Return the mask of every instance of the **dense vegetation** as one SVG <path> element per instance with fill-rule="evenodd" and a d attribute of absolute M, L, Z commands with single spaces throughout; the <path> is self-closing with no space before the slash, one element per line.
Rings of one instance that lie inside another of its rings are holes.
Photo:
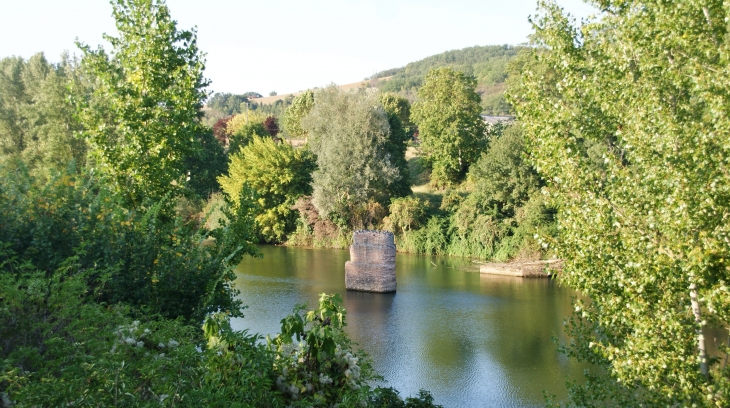
<path fill-rule="evenodd" d="M 394 390 L 370 387 L 377 375 L 344 334 L 345 314 L 338 295 L 323 295 L 314 311 L 298 307 L 282 321 L 282 334 L 270 340 L 231 330 L 229 318 L 242 315 L 231 270 L 244 256 L 256 256 L 255 242 L 344 247 L 358 227 L 393 230 L 400 251 L 502 260 L 560 257 L 566 261 L 559 279 L 582 293 L 567 327 L 573 339 L 564 351 L 597 367 L 583 384 L 572 384 L 570 404 L 580 406 L 725 406 L 730 398 L 728 346 L 723 342 L 713 352 L 708 334 L 726 330 L 730 323 L 728 202 L 729 108 L 727 8 L 720 2 L 600 2 L 602 17 L 577 27 L 554 2 L 541 3 L 530 48 L 478 47 L 445 53 L 378 76 L 394 75 L 382 88 L 344 92 L 331 85 L 268 108 L 245 105 L 248 95 L 216 94 L 203 109 L 206 82 L 194 31 L 179 30 L 162 0 L 118 0 L 112 3 L 120 37 L 106 37 L 113 49 L 82 47 L 83 59 L 49 63 L 41 53 L 27 60 L 11 57 L 0 60 L 0 405 L 28 406 L 91 405 L 280 406 L 434 406 L 427 392 L 403 401 Z M 510 109 L 500 100 L 491 100 L 484 84 L 500 95 L 506 85 L 519 122 L 487 126 L 480 112 L 502 113 Z M 303 139 L 301 148 L 283 142 L 280 132 Z"/>
<path fill-rule="evenodd" d="M 301 306 L 282 322 L 282 334 L 272 340 L 232 330 L 228 319 L 243 316 L 232 269 L 245 256 L 258 256 L 253 243 L 272 237 L 296 220 L 290 208 L 297 195 L 307 193 L 314 161 L 308 152 L 275 142 L 279 130 L 275 117 L 235 117 L 213 130 L 201 122 L 205 85 L 195 32 L 178 29 L 164 1 L 118 0 L 112 3 L 119 37 L 106 37 L 113 49 L 81 47 L 84 58 L 51 65 L 40 53 L 27 61 L 13 57 L 0 60 L 0 386 L 0 406 L 327 406 L 434 407 L 428 392 L 403 400 L 394 389 L 371 388 L 376 377 L 367 360 L 358 354 L 342 329 L 347 324 L 339 295 L 322 295 L 318 307 L 306 313 Z M 246 174 L 230 188 L 222 182 L 231 200 L 214 193 L 202 214 L 203 204 L 226 171 Z M 286 173 L 248 173 L 257 166 L 291 166 L 294 180 Z M 256 185 L 255 176 L 279 176 L 271 181 Z"/>
<path fill-rule="evenodd" d="M 477 83 L 476 90 L 482 99 L 481 104 L 482 112 L 491 115 L 498 115 L 509 114 L 512 110 L 503 95 L 506 88 L 505 82 L 507 78 L 509 61 L 516 56 L 521 47 L 504 46 L 478 46 L 444 52 L 409 64 L 404 67 L 387 70 L 376 74 L 374 78 L 393 76 L 389 80 L 382 82 L 378 85 L 381 91 L 399 93 L 412 99 L 416 96 L 418 89 L 423 85 L 427 72 L 437 68 L 448 67 L 475 78 Z"/>
<path fill-rule="evenodd" d="M 594 2 L 606 11 L 600 19 L 576 26 L 554 3 L 542 3 L 535 24 L 534 45 L 510 93 L 526 138 L 531 159 L 548 184 L 546 191 L 559 212 L 558 239 L 546 240 L 566 262 L 561 281 L 582 292 L 568 329 L 574 340 L 567 348 L 568 354 L 601 367 L 585 383 L 571 386 L 571 403 L 580 406 L 727 406 L 730 396 L 730 372 L 726 336 L 718 333 L 730 325 L 730 294 L 728 290 L 730 247 L 728 218 L 730 214 L 729 175 L 730 48 L 727 4 L 720 1 L 685 1 L 670 4 L 652 0 L 630 3 L 615 1 Z"/>

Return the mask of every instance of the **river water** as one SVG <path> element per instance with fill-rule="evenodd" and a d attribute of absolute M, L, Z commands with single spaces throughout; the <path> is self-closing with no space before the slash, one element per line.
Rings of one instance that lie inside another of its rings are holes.
<path fill-rule="evenodd" d="M 344 286 L 344 264 L 349 258 L 349 251 L 287 247 L 261 246 L 262 259 L 247 257 L 237 269 L 236 285 L 244 304 L 249 306 L 244 318 L 233 321 L 233 328 L 273 336 L 280 331 L 279 321 L 291 312 L 294 305 L 305 303 L 314 309 L 320 293 L 340 293 L 347 311 L 347 334 L 373 358 L 375 370 L 384 377 L 385 385 L 395 387 L 403 397 L 414 395 L 422 388 L 429 390 L 437 403 L 447 407 L 517 407 L 545 405 L 544 394 L 553 395 L 559 400 L 565 399 L 565 378 L 579 379 L 585 367 L 558 353 L 554 337 L 564 344 L 563 321 L 570 313 L 570 299 L 575 293 L 547 279 L 528 279 L 482 275 L 465 259 L 398 254 L 396 264 L 397 290 L 395 294 L 348 292 Z"/>

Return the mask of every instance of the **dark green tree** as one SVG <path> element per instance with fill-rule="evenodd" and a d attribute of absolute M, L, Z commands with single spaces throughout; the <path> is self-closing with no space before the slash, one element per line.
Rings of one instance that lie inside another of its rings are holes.
<path fill-rule="evenodd" d="M 219 142 L 213 134 L 213 130 L 203 128 L 201 133 L 197 135 L 196 140 L 198 144 L 194 154 L 185 158 L 185 167 L 187 171 L 187 187 L 200 197 L 206 200 L 212 193 L 221 190 L 216 179 L 227 172 L 228 162 L 223 146 Z"/>
<path fill-rule="evenodd" d="M 18 57 L 0 59 L 0 156 L 22 159 L 29 168 L 40 170 L 52 168 L 65 168 L 72 159 L 79 165 L 83 165 L 86 157 L 86 143 L 74 137 L 74 133 L 80 129 L 74 118 L 74 108 L 70 101 L 73 92 L 83 94 L 87 88 L 79 77 L 76 61 L 64 55 L 60 64 L 50 64 L 40 52 L 26 61 Z"/>

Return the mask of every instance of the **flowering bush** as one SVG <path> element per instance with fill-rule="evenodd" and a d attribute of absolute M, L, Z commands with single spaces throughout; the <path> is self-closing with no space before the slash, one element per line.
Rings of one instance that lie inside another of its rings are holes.
<path fill-rule="evenodd" d="M 292 314 L 282 320 L 282 333 L 274 339 L 268 339 L 269 348 L 275 353 L 274 368 L 277 389 L 291 401 L 299 401 L 303 404 L 328 406 L 335 403 L 348 403 L 365 406 L 370 389 L 368 382 L 377 378 L 368 359 L 353 351 L 353 344 L 344 332 L 345 320 L 345 310 L 341 307 L 342 299 L 338 294 L 332 295 L 320 294 L 319 308 L 302 314 L 306 306 L 298 305 Z"/>

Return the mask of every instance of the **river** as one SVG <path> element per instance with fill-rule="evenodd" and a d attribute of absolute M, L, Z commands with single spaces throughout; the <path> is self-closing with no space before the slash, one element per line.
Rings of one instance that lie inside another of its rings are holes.
<path fill-rule="evenodd" d="M 349 258 L 349 251 L 289 247 L 261 246 L 262 259 L 247 258 L 238 266 L 236 285 L 247 308 L 244 318 L 233 320 L 234 329 L 276 335 L 280 329 L 279 321 L 301 302 L 315 308 L 320 292 L 342 294 L 347 314 L 347 334 L 373 358 L 375 370 L 384 377 L 385 385 L 394 387 L 404 396 L 416 395 L 420 388 L 429 389 L 437 403 L 447 407 L 524 407 L 545 405 L 544 393 L 564 400 L 566 378 L 579 379 L 585 367 L 558 353 L 553 337 L 564 343 L 563 321 L 571 313 L 570 299 L 575 293 L 547 279 L 529 279 L 481 275 L 466 259 L 398 254 L 396 264 L 397 290 L 395 294 L 348 292 L 344 286 L 344 264 Z"/>

